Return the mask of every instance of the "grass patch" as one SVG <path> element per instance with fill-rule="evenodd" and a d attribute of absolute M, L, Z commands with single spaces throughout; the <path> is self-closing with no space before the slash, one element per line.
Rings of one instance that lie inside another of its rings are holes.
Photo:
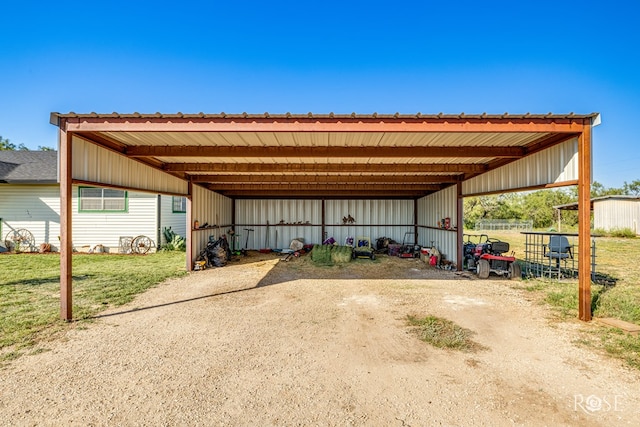
<path fill-rule="evenodd" d="M 599 332 L 600 343 L 607 353 L 617 358 L 625 360 L 629 365 L 637 369 L 640 369 L 640 336 L 633 336 L 617 329 L 613 328 L 603 328 L 603 330 Z"/>
<path fill-rule="evenodd" d="M 475 333 L 454 323 L 450 320 L 433 316 L 429 316 L 422 318 L 410 315 L 407 315 L 407 322 L 408 326 L 412 327 L 414 333 L 422 340 L 436 347 L 459 350 L 466 352 L 474 352 L 485 348 L 483 346 L 473 341 L 471 338 Z"/>
<path fill-rule="evenodd" d="M 65 327 L 66 323 L 59 319 L 60 305 L 60 254 L 5 254 L 0 256 L 3 267 L 0 271 L 0 360 L 11 360 L 28 348 L 49 337 Z M 128 303 L 138 294 L 171 277 L 177 277 L 185 274 L 185 252 L 160 252 L 143 256 L 95 254 L 73 254 L 73 307 L 75 320 L 86 319 L 106 309 Z"/>

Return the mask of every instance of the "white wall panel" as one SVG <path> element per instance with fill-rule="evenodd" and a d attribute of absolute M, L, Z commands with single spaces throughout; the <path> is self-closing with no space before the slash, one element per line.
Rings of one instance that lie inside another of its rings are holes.
<path fill-rule="evenodd" d="M 485 193 L 502 192 L 524 188 L 529 188 L 548 184 L 566 182 L 578 179 L 578 139 L 575 138 L 524 158 L 471 179 L 463 182 L 463 195 L 473 195 Z"/>
<path fill-rule="evenodd" d="M 418 243 L 422 246 L 431 246 L 433 243 L 443 255 L 449 260 L 453 262 L 457 262 L 457 233 L 451 230 L 437 229 L 438 222 L 445 218 L 449 217 L 453 228 L 457 227 L 456 221 L 457 201 L 457 190 L 455 184 L 445 189 L 422 198 L 417 201 L 418 205 L 418 224 L 425 227 L 419 227 L 419 234 Z"/>
<path fill-rule="evenodd" d="M 192 198 L 192 215 L 193 221 L 199 221 L 200 225 L 206 224 L 221 226 L 229 226 L 232 222 L 232 200 L 229 198 L 194 184 Z M 222 234 L 226 233 L 226 227 L 220 227 L 211 229 L 194 230 L 191 234 L 192 253 L 194 262 L 201 250 L 205 248 L 207 243 L 212 236 L 215 240 Z M 193 224 L 189 224 L 187 230 L 192 230 Z"/>
<path fill-rule="evenodd" d="M 240 236 L 239 240 L 243 249 L 246 245 L 248 249 L 260 249 L 268 246 L 272 249 L 288 248 L 293 239 L 303 239 L 305 244 L 312 244 L 321 243 L 321 200 L 236 200 L 236 231 Z M 245 229 L 254 229 L 248 233 Z M 286 225 L 280 225 L 281 220 Z M 268 221 L 269 225 L 268 231 L 266 225 Z"/>
<path fill-rule="evenodd" d="M 80 180 L 142 190 L 158 193 L 171 193 L 187 195 L 188 189 L 187 182 L 183 180 L 130 159 L 76 137 L 74 137 L 72 143 L 72 178 Z"/>

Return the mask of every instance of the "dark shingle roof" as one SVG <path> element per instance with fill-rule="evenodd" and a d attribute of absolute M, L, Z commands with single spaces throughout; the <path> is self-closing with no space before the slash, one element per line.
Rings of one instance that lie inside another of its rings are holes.
<path fill-rule="evenodd" d="M 0 183 L 27 184 L 40 184 L 57 183 L 57 151 L 33 151 L 19 150 L 17 151 L 0 151 Z"/>

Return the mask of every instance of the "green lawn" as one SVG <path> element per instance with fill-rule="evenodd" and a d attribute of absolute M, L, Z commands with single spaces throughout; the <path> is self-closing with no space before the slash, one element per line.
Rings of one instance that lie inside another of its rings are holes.
<path fill-rule="evenodd" d="M 15 357 L 25 352 L 37 342 L 45 339 L 63 327 L 65 323 L 60 318 L 60 254 L 2 254 L 0 260 L 0 360 Z M 185 252 L 161 252 L 144 256 L 128 255 L 92 255 L 74 254 L 73 259 L 73 311 L 75 319 L 86 319 L 105 309 L 127 303 L 136 295 L 168 278 L 185 275 Z"/>

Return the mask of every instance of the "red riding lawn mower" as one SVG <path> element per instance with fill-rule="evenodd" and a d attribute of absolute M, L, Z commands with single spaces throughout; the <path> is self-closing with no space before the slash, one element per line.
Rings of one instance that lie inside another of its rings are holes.
<path fill-rule="evenodd" d="M 475 271 L 480 279 L 487 279 L 491 273 L 502 276 L 506 276 L 510 279 L 521 279 L 521 268 L 512 252 L 510 257 L 502 255 L 510 250 L 509 243 L 495 239 L 490 239 L 486 234 L 474 235 L 468 235 L 463 235 L 464 245 L 464 252 L 463 269 L 471 271 Z"/>

